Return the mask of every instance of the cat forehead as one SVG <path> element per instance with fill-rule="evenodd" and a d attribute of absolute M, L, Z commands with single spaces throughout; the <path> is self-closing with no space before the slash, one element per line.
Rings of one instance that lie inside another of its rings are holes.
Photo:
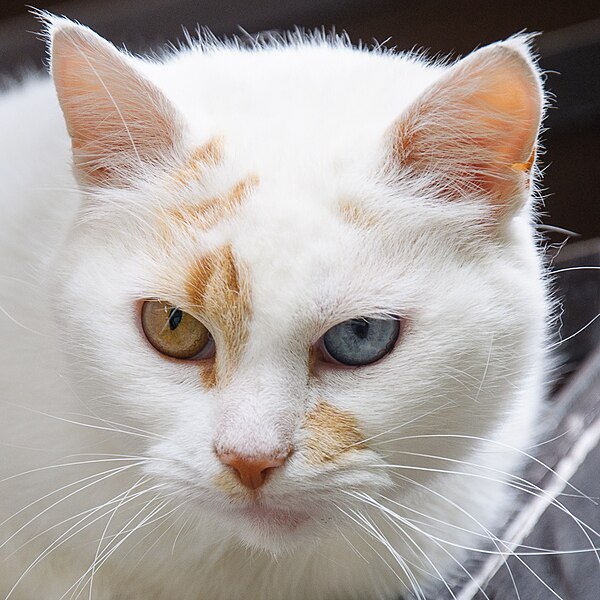
<path fill-rule="evenodd" d="M 363 230 L 375 229 L 377 222 L 374 211 L 368 207 L 364 197 L 364 174 L 376 170 L 379 156 L 376 145 L 371 148 L 372 160 L 363 157 L 359 162 L 332 152 L 329 157 L 315 156 L 308 148 L 306 152 L 280 153 L 277 160 L 244 153 L 240 157 L 239 148 L 229 138 L 219 135 L 188 148 L 173 167 L 167 172 L 158 195 L 156 218 L 162 228 L 176 238 L 199 235 L 224 227 L 233 235 L 239 238 L 250 236 L 255 247 L 267 236 L 271 244 L 286 246 L 290 241 L 289 232 L 294 231 L 304 246 L 332 237 L 336 232 L 335 226 L 344 223 Z M 259 230 L 263 237 L 256 235 Z"/>
<path fill-rule="evenodd" d="M 288 149 L 299 142 L 318 141 L 332 145 L 339 140 L 341 148 L 356 136 L 387 126 L 425 89 L 443 73 L 443 68 L 412 56 L 363 50 L 342 45 L 306 42 L 252 50 L 223 47 L 213 48 L 192 48 L 169 57 L 160 63 L 146 61 L 139 65 L 179 109 L 190 125 L 200 131 L 213 126 L 226 134 L 230 142 L 239 141 L 240 147 L 249 145 L 258 153 L 264 146 L 261 141 L 280 139 Z"/>
<path fill-rule="evenodd" d="M 320 295 L 327 289 L 334 295 L 337 280 L 342 288 L 355 288 L 357 279 L 375 283 L 380 275 L 393 276 L 400 256 L 409 257 L 416 238 L 421 245 L 431 230 L 433 244 L 436 230 L 444 227 L 444 239 L 450 240 L 452 232 L 462 232 L 466 225 L 464 210 L 460 205 L 439 207 L 419 206 L 419 200 L 393 193 L 377 178 L 377 160 L 343 163 L 334 159 L 327 162 L 313 157 L 300 164 L 296 161 L 272 162 L 241 159 L 225 136 L 215 136 L 187 150 L 181 160 L 167 173 L 154 214 L 158 240 L 151 239 L 155 261 L 180 275 L 173 287 L 180 289 L 182 277 L 205 255 L 229 246 L 251 275 L 254 297 L 261 297 L 261 305 L 270 306 L 285 295 L 292 300 L 279 303 L 289 307 Z M 459 226 L 452 227 L 453 211 L 457 212 L 454 219 Z"/>
<path fill-rule="evenodd" d="M 227 177 L 206 187 L 194 185 L 196 178 L 202 178 L 203 169 L 192 158 L 192 163 L 176 170 L 173 196 L 168 206 L 160 206 L 155 215 L 159 236 L 165 245 L 166 257 L 175 249 L 185 254 L 196 254 L 231 242 L 246 263 L 257 269 L 266 262 L 272 271 L 276 271 L 279 265 L 288 272 L 307 266 L 315 273 L 319 263 L 323 263 L 327 257 L 336 258 L 342 248 L 356 242 L 357 235 L 375 229 L 377 225 L 375 214 L 358 199 L 354 199 L 330 186 L 313 186 L 299 185 L 285 180 L 273 181 L 266 175 L 241 170 L 239 177 Z M 185 181 L 186 190 L 180 190 L 180 181 Z"/>
<path fill-rule="evenodd" d="M 153 263 L 158 266 L 157 282 L 165 299 L 202 313 L 209 304 L 214 315 L 226 312 L 232 299 L 239 298 L 238 287 L 252 300 L 241 303 L 249 319 L 264 316 L 273 321 L 279 314 L 282 328 L 286 326 L 294 314 L 309 314 L 316 304 L 334 304 L 341 288 L 349 289 L 367 267 L 361 268 L 361 256 L 374 260 L 374 245 L 365 241 L 380 237 L 381 215 L 358 194 L 351 194 L 352 185 L 333 184 L 331 177 L 310 177 L 303 181 L 299 175 L 287 176 L 279 171 L 275 176 L 265 168 L 253 171 L 240 165 L 229 165 L 226 138 L 213 138 L 187 152 L 187 158 L 168 175 L 164 190 L 168 201 L 157 207 L 154 215 L 157 238 L 152 243 Z M 210 288 L 210 302 L 202 295 Z M 341 286 L 334 283 L 342 277 Z"/>

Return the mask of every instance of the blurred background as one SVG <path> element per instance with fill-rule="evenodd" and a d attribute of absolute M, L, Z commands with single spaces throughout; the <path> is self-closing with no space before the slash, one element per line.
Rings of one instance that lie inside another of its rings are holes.
<path fill-rule="evenodd" d="M 536 42 L 552 97 L 544 138 L 545 152 L 542 157 L 546 201 L 544 223 L 575 232 L 585 239 L 600 235 L 600 8 L 600 1 L 562 0 L 528 1 L 448 0 L 269 0 L 258 2 L 243 0 L 56 0 L 52 2 L 34 2 L 34 6 L 78 20 L 119 45 L 124 45 L 133 52 L 141 52 L 184 39 L 184 28 L 193 33 L 199 24 L 208 27 L 219 36 L 240 33 L 242 29 L 251 33 L 267 30 L 283 30 L 295 27 L 346 30 L 354 42 L 361 40 L 368 44 L 376 41 L 400 49 L 423 48 L 431 55 L 458 57 L 480 46 L 522 31 L 541 33 Z M 28 12 L 29 8 L 23 1 L 3 0 L 0 4 L 0 74 L 20 78 L 26 72 L 43 68 L 44 46 L 36 34 L 40 26 Z M 566 239 L 563 233 L 550 233 L 550 240 L 559 241 Z"/>

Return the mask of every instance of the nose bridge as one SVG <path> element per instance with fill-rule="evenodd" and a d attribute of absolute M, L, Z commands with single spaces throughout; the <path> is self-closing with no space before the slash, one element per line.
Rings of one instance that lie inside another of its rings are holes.
<path fill-rule="evenodd" d="M 290 452 L 296 422 L 299 400 L 296 386 L 280 371 L 273 365 L 263 365 L 261 369 L 257 364 L 254 368 L 246 369 L 236 377 L 235 382 L 222 391 L 218 400 L 217 419 L 214 441 L 215 451 L 219 454 L 230 454 L 251 459 L 274 459 Z"/>

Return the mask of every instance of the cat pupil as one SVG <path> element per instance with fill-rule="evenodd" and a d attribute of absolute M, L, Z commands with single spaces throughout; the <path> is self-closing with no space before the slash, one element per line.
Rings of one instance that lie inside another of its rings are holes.
<path fill-rule="evenodd" d="M 368 337 L 369 329 L 369 322 L 362 320 L 353 320 L 351 323 L 351 327 L 352 331 L 357 337 L 361 339 L 365 339 Z"/>
<path fill-rule="evenodd" d="M 178 309 L 174 308 L 170 311 L 169 318 L 169 327 L 171 331 L 175 330 L 181 322 L 183 315 L 182 311 Z"/>

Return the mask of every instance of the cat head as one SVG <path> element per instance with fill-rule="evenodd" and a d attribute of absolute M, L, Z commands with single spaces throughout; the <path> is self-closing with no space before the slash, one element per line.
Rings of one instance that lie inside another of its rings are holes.
<path fill-rule="evenodd" d="M 82 193 L 81 211 L 57 262 L 56 315 L 66 346 L 80 355 L 73 370 L 76 384 L 96 410 L 130 423 L 148 436 L 125 436 L 121 448 L 150 457 L 144 468 L 153 481 L 234 531 L 248 545 L 282 549 L 343 517 L 342 510 L 357 503 L 356 493 L 410 495 L 411 485 L 433 476 L 423 466 L 429 456 L 465 457 L 524 401 L 532 380 L 544 327 L 545 301 L 530 226 L 532 171 L 543 102 L 539 77 L 525 41 L 518 38 L 486 47 L 450 66 L 427 64 L 421 59 L 353 49 L 337 41 L 300 40 L 248 50 L 216 45 L 188 49 L 155 63 L 119 51 L 85 27 L 57 18 L 50 22 L 52 73 L 72 144 L 74 173 Z M 389 468 L 400 463 L 413 471 Z"/>

